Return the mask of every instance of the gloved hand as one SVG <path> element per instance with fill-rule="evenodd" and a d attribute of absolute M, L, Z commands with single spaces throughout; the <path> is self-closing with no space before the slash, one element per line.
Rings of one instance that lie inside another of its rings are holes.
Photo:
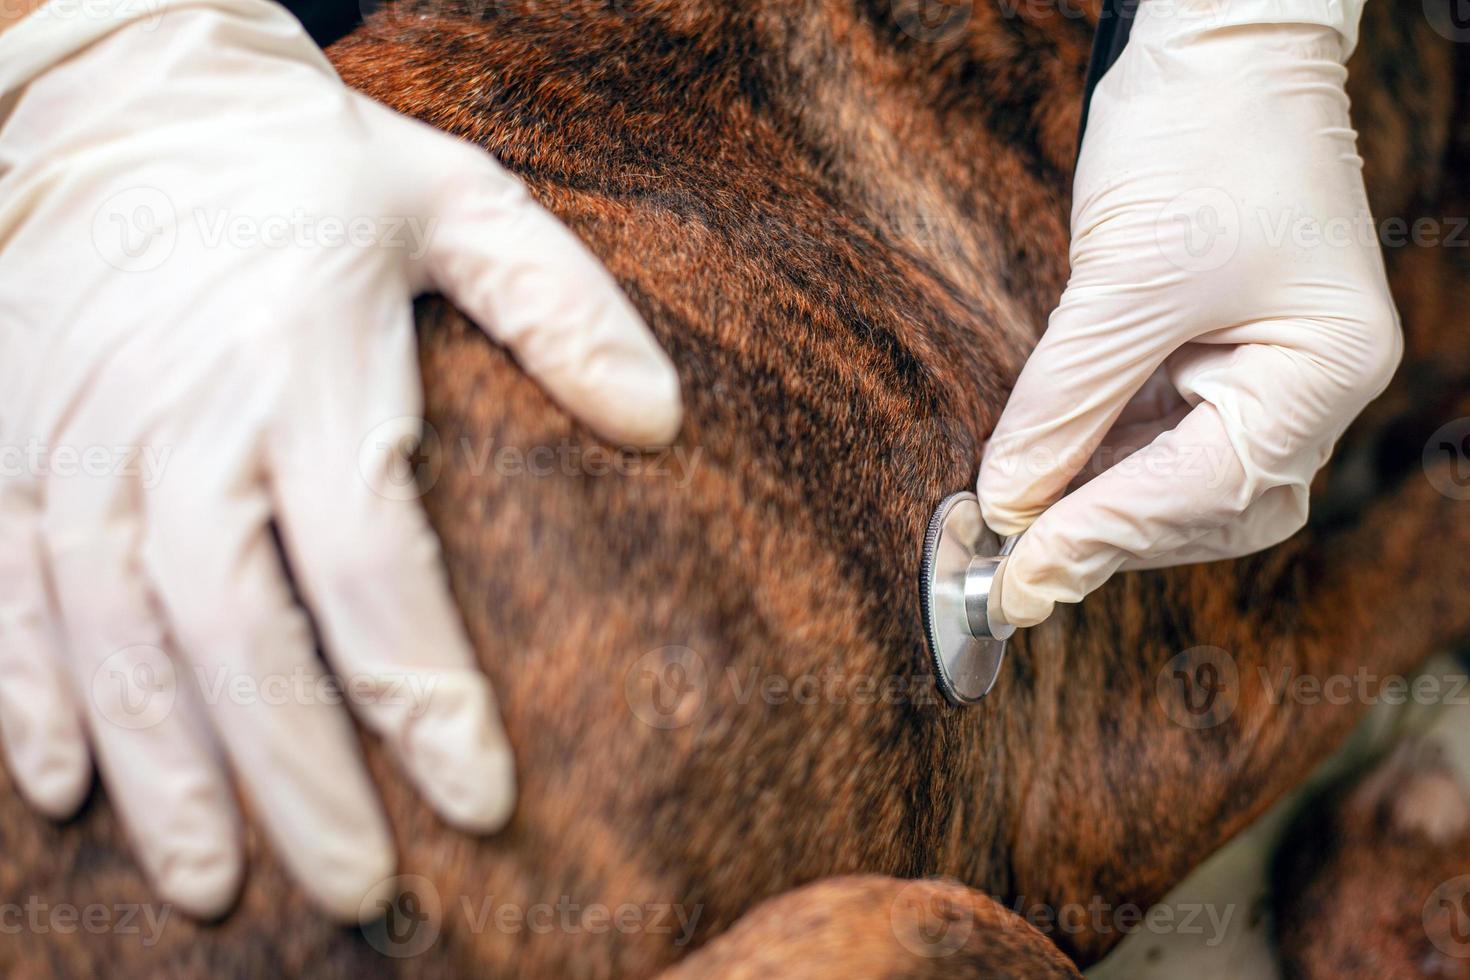
<path fill-rule="evenodd" d="M 977 486 L 983 517 L 1002 536 L 1026 532 L 1000 571 L 999 610 L 1011 625 L 1030 626 L 1050 616 L 1055 602 L 1076 602 L 1119 571 L 1239 556 L 1281 541 L 1304 524 L 1309 484 L 1349 422 L 1385 387 L 1400 357 L 1401 339 L 1364 190 L 1348 109 L 1344 64 L 1361 4 L 1305 0 L 1220 5 L 1208 0 L 1161 4 L 1143 1 L 1128 45 L 1096 90 L 1074 185 L 1070 280 L 987 445 Z M 1294 5 L 1307 23 L 1250 23 L 1251 15 L 1288 20 Z M 1064 494 L 1088 462 L 1101 474 Z"/>
<path fill-rule="evenodd" d="M 495 705 L 448 590 L 437 541 L 412 494 L 402 492 L 401 437 L 416 432 L 422 404 L 410 297 L 437 288 L 468 312 L 565 406 L 612 440 L 643 445 L 672 439 L 682 415 L 676 374 L 637 315 L 590 253 L 484 153 L 347 90 L 292 16 L 267 0 L 195 0 L 101 21 L 46 7 L 0 35 L 0 444 L 7 448 L 0 494 L 0 725 L 10 774 L 33 805 L 58 818 L 76 809 L 90 785 L 89 747 L 144 868 L 164 898 L 197 915 L 222 913 L 237 891 L 244 859 L 232 775 L 287 867 L 330 913 L 353 919 L 392 883 L 394 847 L 346 711 L 322 681 L 311 628 L 286 575 L 300 588 L 350 703 L 444 819 L 475 832 L 499 828 L 514 808 L 513 762 Z"/>

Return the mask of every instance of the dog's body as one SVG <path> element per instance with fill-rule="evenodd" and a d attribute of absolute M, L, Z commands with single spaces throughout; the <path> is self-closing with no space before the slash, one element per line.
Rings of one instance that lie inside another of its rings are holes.
<path fill-rule="evenodd" d="M 1331 484 L 1332 520 L 1263 555 L 1227 564 L 1125 576 L 1016 641 L 998 686 L 979 708 L 953 709 L 935 696 L 920 631 L 916 579 L 923 525 L 935 502 L 974 481 L 979 448 L 1065 280 L 1067 202 L 1083 71 L 1095 16 L 988 3 L 937 20 L 920 0 L 775 0 L 735 4 L 661 0 L 497 0 L 471 13 L 446 0 L 390 7 L 330 52 L 349 84 L 488 147 L 607 262 L 678 364 L 689 413 L 676 456 L 609 458 L 456 313 L 435 302 L 420 309 L 429 420 L 438 436 L 427 503 L 443 539 L 456 590 L 515 743 L 523 798 L 508 832 L 478 841 L 442 827 L 369 745 L 416 901 L 435 936 L 423 952 L 398 960 L 316 916 L 260 846 L 242 904 L 224 924 L 200 929 L 175 917 L 151 946 L 130 933 L 26 933 L 0 944 L 0 972 L 18 976 L 168 973 L 553 977 L 647 977 L 705 944 L 684 975 L 822 975 L 802 959 L 801 936 L 883 938 L 894 959 L 872 955 L 873 975 L 1067 975 L 1043 937 L 990 902 L 1060 911 L 1150 902 L 1300 778 L 1356 720 L 1352 706 L 1274 701 L 1261 676 L 1401 671 L 1470 626 L 1470 505 L 1439 494 L 1418 471 L 1423 442 L 1439 423 L 1469 413 L 1470 341 L 1452 325 L 1468 299 L 1463 257 L 1447 248 L 1390 250 L 1409 349 L 1401 380 L 1350 436 Z M 1371 8 L 1353 82 L 1379 217 L 1467 213 L 1449 178 L 1467 163 L 1465 61 L 1423 21 L 1383 3 Z M 0 788 L 0 898 L 111 905 L 147 898 L 114 816 L 100 799 L 73 825 L 48 827 Z M 1239 680 L 1204 728 L 1178 724 L 1171 657 L 1204 645 L 1228 651 Z M 957 948 L 904 943 L 905 878 L 950 876 L 974 891 L 928 885 L 968 927 Z M 1079 963 L 1093 960 L 1121 937 L 1114 918 L 1085 915 L 1050 937 Z M 820 879 L 861 874 L 790 895 L 712 944 L 756 904 Z M 1034 971 L 999 966 L 1020 949 L 1035 957 Z M 753 968 L 757 947 L 782 959 Z"/>

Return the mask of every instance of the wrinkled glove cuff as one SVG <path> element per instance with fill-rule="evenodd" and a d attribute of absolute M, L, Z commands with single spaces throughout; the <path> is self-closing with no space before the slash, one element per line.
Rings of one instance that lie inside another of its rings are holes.
<path fill-rule="evenodd" d="M 1356 46 L 1361 16 L 1365 0 L 1142 0 L 1139 12 L 1139 23 L 1151 22 L 1156 25 L 1171 19 L 1183 26 L 1198 30 L 1254 24 L 1277 24 L 1300 23 L 1321 25 L 1335 29 L 1343 38 L 1342 61 L 1346 62 Z"/>

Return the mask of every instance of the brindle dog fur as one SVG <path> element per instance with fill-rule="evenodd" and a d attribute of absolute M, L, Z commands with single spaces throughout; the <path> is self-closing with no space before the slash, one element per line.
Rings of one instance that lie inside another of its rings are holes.
<path fill-rule="evenodd" d="M 1332 785 L 1298 815 L 1283 841 L 1273 871 L 1274 924 L 1285 977 L 1292 980 L 1369 976 L 1386 980 L 1470 980 L 1470 823 L 1470 798 L 1445 756 L 1443 744 L 1431 739 L 1409 739 L 1359 779 Z"/>
<path fill-rule="evenodd" d="M 595 456 L 521 472 L 494 459 L 559 460 L 596 444 L 455 311 L 432 299 L 419 307 L 429 424 L 426 497 L 481 663 L 495 684 L 517 756 L 522 799 L 507 831 L 479 840 L 448 830 L 417 799 L 375 744 L 364 743 L 421 910 L 437 895 L 436 940 L 415 957 L 395 958 L 314 912 L 252 830 L 252 871 L 237 909 L 216 925 L 171 918 L 154 943 L 134 934 L 23 930 L 0 943 L 4 976 L 645 977 L 671 967 L 677 976 L 1070 976 L 1122 937 L 1107 919 L 1041 935 L 1007 908 L 1149 904 L 1298 780 L 1354 725 L 1362 706 L 1275 702 L 1260 675 L 1405 671 L 1470 628 L 1470 504 L 1437 492 L 1420 460 L 1431 431 L 1470 411 L 1467 252 L 1450 244 L 1391 247 L 1387 255 L 1409 347 L 1396 384 L 1352 430 L 1318 489 L 1318 521 L 1284 545 L 1238 562 L 1123 576 L 1016 640 L 996 689 L 980 707 L 955 709 L 933 693 L 915 586 L 925 521 L 940 497 L 973 484 L 980 448 L 1065 282 L 1069 191 L 1083 76 L 1098 4 L 964 3 L 939 20 L 922 0 L 400 0 L 328 52 L 350 85 L 489 149 L 603 258 L 677 363 L 687 403 L 682 463 L 625 455 L 620 473 Z M 1470 59 L 1409 4 L 1370 3 L 1352 83 L 1371 195 L 1381 219 L 1469 215 Z M 103 792 L 62 827 L 39 819 L 0 785 L 0 898 L 113 906 L 150 897 Z M 1171 657 L 1205 645 L 1228 652 L 1237 674 L 1214 689 L 1213 727 L 1178 725 Z M 554 909 L 640 905 L 636 929 Z M 904 942 L 904 908 L 929 907 L 931 948 Z M 552 906 L 551 929 L 481 915 Z M 672 908 L 698 919 L 686 944 Z"/>

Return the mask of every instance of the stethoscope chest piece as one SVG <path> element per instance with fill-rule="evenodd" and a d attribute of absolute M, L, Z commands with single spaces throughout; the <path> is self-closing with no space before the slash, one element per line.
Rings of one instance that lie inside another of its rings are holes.
<path fill-rule="evenodd" d="M 961 491 L 943 500 L 931 518 L 925 539 L 921 573 L 921 604 L 926 635 L 939 688 L 950 701 L 960 705 L 974 704 L 990 691 L 1002 667 L 1007 641 L 1015 627 L 998 623 L 990 616 L 989 601 L 997 570 L 1015 540 L 1002 541 L 984 525 L 976 494 Z"/>

